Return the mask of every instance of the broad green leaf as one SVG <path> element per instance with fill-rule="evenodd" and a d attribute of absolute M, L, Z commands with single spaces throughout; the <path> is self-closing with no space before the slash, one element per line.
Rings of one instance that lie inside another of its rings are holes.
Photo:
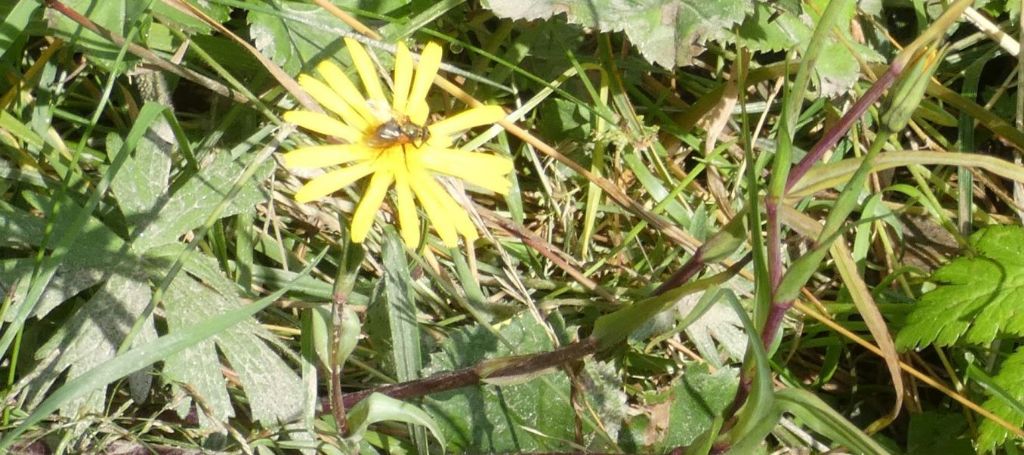
<path fill-rule="evenodd" d="M 157 1 L 152 4 L 152 14 L 157 17 L 163 22 L 173 24 L 194 33 L 210 33 L 214 30 L 210 25 L 191 14 L 187 13 L 165 1 Z M 196 7 L 215 20 L 222 23 L 230 19 L 231 8 L 224 4 L 202 0 L 180 0 Z"/>
<path fill-rule="evenodd" d="M 37 264 L 31 276 L 29 288 L 10 323 L 0 337 L 0 353 L 6 353 L 16 335 L 20 333 L 25 321 L 34 310 L 59 267 L 70 263 L 65 261 L 76 248 L 92 243 L 83 242 L 83 232 L 88 231 L 95 211 L 99 205 L 100 201 L 109 189 L 110 183 L 122 166 L 128 155 L 149 126 L 165 108 L 155 103 L 146 103 L 139 112 L 134 125 L 127 135 L 123 147 L 111 159 L 101 178 L 92 189 L 84 206 L 80 208 L 68 201 L 56 215 L 49 213 L 48 221 L 55 227 L 60 226 L 64 232 L 50 241 L 55 240 L 52 253 Z M 121 264 L 121 254 L 100 254 L 98 258 L 123 267 L 132 267 L 131 263 Z M 57 220 L 64 216 L 66 211 L 69 218 L 66 223 L 56 224 Z M 25 193 L 26 198 L 31 202 L 35 197 Z M 46 204 L 52 212 L 56 204 Z M 118 237 L 103 235 L 119 241 Z M 86 260 L 96 260 L 95 256 Z"/>
<path fill-rule="evenodd" d="M 623 30 L 647 60 L 667 68 L 690 64 L 694 57 L 701 52 L 706 41 L 728 38 L 730 28 L 743 20 L 752 3 L 748 0 L 577 0 L 489 0 L 487 4 L 498 16 L 515 20 L 549 19 L 562 13 L 566 14 L 568 22 L 604 32 Z"/>
<path fill-rule="evenodd" d="M 36 353 L 37 363 L 33 374 L 39 374 L 29 386 L 32 394 L 37 394 L 40 400 L 53 382 L 66 370 L 68 379 L 74 379 L 114 357 L 125 335 L 150 301 L 151 294 L 148 282 L 143 277 L 114 274 L 103 285 L 68 321 L 61 325 L 49 340 Z M 74 418 L 103 410 L 106 398 L 103 390 L 96 390 L 92 394 L 66 403 L 61 409 L 62 416 Z M 156 338 L 156 332 L 151 318 L 133 344 L 139 346 Z M 150 377 L 148 372 L 136 373 L 138 385 L 147 390 Z M 143 397 L 149 392 L 141 390 L 132 394 Z M 32 399 L 31 406 L 37 404 Z"/>
<path fill-rule="evenodd" d="M 158 203 L 167 190 L 171 167 L 170 146 L 154 134 L 150 134 L 140 139 L 133 156 L 127 159 L 121 171 L 111 182 L 111 189 L 121 210 L 133 230 L 144 227 L 144 223 L 153 219 L 153 212 L 161 208 Z M 112 134 L 107 139 L 109 154 L 121 148 L 120 137 Z"/>
<path fill-rule="evenodd" d="M 937 270 L 931 277 L 939 286 L 923 296 L 908 317 L 907 324 L 898 334 L 895 342 L 902 350 L 932 345 L 948 346 L 961 340 L 973 344 L 987 344 L 999 337 L 1009 335 L 1017 336 L 1024 335 L 1024 312 L 1019 311 L 1020 302 L 1024 299 L 1024 229 L 1014 226 L 993 226 L 981 230 L 972 235 L 969 241 L 972 255 L 958 258 Z"/>
<path fill-rule="evenodd" d="M 250 317 L 280 298 L 289 288 L 285 287 L 262 299 L 225 313 L 219 314 L 178 332 L 161 337 L 142 348 L 133 349 L 102 364 L 79 377 L 69 381 L 45 400 L 14 429 L 7 431 L 0 443 L 0 453 L 4 452 L 16 442 L 22 433 L 48 416 L 68 402 L 82 396 L 158 361 L 166 359 L 174 354 L 214 335 Z"/>
<path fill-rule="evenodd" d="M 88 217 L 73 243 L 69 246 L 69 250 L 64 260 L 68 267 L 112 267 L 125 261 L 127 257 L 123 254 L 124 242 L 116 233 L 95 217 Z M 19 247 L 40 247 L 48 221 L 4 202 L 0 202 L 0 245 Z M 82 209 L 79 205 L 66 198 L 62 203 L 65 207 L 52 222 L 53 226 L 52 236 L 56 238 L 67 234 L 72 227 L 72 222 Z M 47 203 L 32 196 L 26 196 L 36 203 L 47 215 L 50 208 Z"/>
<path fill-rule="evenodd" d="M 6 15 L 0 25 L 0 59 L 10 50 L 21 50 L 13 48 L 13 44 L 17 41 L 32 19 L 40 10 L 41 4 L 35 0 L 18 0 L 9 10 L 5 7 L 0 7 Z"/>
<path fill-rule="evenodd" d="M 627 416 L 627 395 L 623 390 L 622 377 L 614 362 L 592 360 L 585 363 L 581 382 L 587 398 L 610 437 L 617 439 L 621 427 Z"/>
<path fill-rule="evenodd" d="M 50 284 L 43 292 L 31 316 L 39 318 L 44 316 L 60 304 L 81 292 L 102 282 L 105 278 L 103 272 L 97 269 L 73 267 L 60 267 L 56 272 Z M 14 287 L 13 291 L 14 295 L 21 296 L 26 295 L 30 285 L 29 281 L 34 265 L 34 258 L 0 261 L 0 282 L 6 287 Z M 11 319 L 20 307 L 23 301 L 17 298 L 5 316 L 7 321 Z"/>
<path fill-rule="evenodd" d="M 739 29 L 739 33 L 743 38 L 743 44 L 754 50 L 768 52 L 806 49 L 810 43 L 817 17 L 813 12 L 823 10 L 827 2 L 820 0 L 808 2 L 817 5 L 813 8 L 805 8 L 802 16 L 787 10 L 781 11 L 765 2 L 758 2 L 754 14 L 750 15 Z M 861 45 L 854 40 L 848 27 L 838 27 L 849 46 L 838 40 L 832 39 L 826 44 L 814 68 L 822 95 L 827 96 L 834 96 L 846 91 L 858 80 L 860 73 L 858 58 L 868 62 L 883 62 L 882 56 L 869 47 Z M 850 1 L 850 7 L 844 11 L 839 24 L 847 24 L 856 19 L 856 4 Z"/>
<path fill-rule="evenodd" d="M 708 298 L 713 299 L 709 308 L 699 317 L 685 327 L 685 331 L 688 337 L 692 341 L 704 358 L 717 368 L 722 365 L 721 356 L 719 346 L 733 361 L 741 361 L 746 350 L 748 338 L 742 327 L 742 322 L 733 310 L 725 305 L 714 303 L 720 299 L 727 299 L 736 300 L 735 294 L 730 290 L 725 289 L 716 293 L 686 296 L 678 301 L 677 308 L 680 319 L 684 318 L 696 309 L 699 301 Z"/>
<path fill-rule="evenodd" d="M 213 417 L 220 419 L 233 415 L 220 374 L 221 363 L 217 354 L 218 349 L 236 374 L 246 394 L 253 418 L 265 424 L 272 424 L 294 420 L 300 415 L 304 391 L 299 378 L 284 361 L 279 354 L 265 342 L 273 336 L 251 318 L 231 327 L 224 333 L 203 341 L 196 346 L 180 352 L 166 361 L 165 374 L 174 380 L 192 384 L 217 414 Z M 164 299 L 164 305 L 169 333 L 174 333 L 242 306 L 241 300 L 237 295 L 226 296 L 184 274 L 180 274 L 171 284 Z"/>
<path fill-rule="evenodd" d="M 564 442 L 574 440 L 574 413 L 569 400 L 569 382 L 563 373 L 545 375 L 528 382 L 504 386 L 487 385 L 468 387 L 432 395 L 424 401 L 423 407 L 438 422 L 451 450 L 471 453 L 561 451 L 570 449 Z M 442 345 L 441 351 L 432 355 L 430 364 L 423 376 L 475 365 L 486 358 L 549 351 L 554 347 L 544 328 L 529 314 L 523 313 L 502 326 L 499 333 L 509 344 L 501 343 L 494 334 L 479 325 L 455 331 Z M 508 345 L 516 347 L 514 352 Z"/>
<path fill-rule="evenodd" d="M 677 379 L 670 389 L 648 398 L 647 406 L 668 406 L 668 418 L 658 445 L 663 453 L 680 446 L 689 446 L 711 427 L 714 417 L 720 415 L 732 401 L 738 384 L 738 371 L 733 368 L 720 368 L 714 373 L 710 373 L 707 364 L 694 364 L 687 365 L 682 377 Z"/>
<path fill-rule="evenodd" d="M 983 403 L 983 407 L 1018 427 L 1024 426 L 1024 414 L 1017 410 L 1013 403 L 1008 402 L 1007 397 L 1024 403 L 1024 348 L 1019 348 L 1016 352 L 1005 359 L 1001 365 L 998 373 L 993 379 L 993 383 L 1012 396 L 1006 397 L 992 396 Z M 1011 436 L 1005 428 L 985 418 L 981 423 L 977 443 L 978 448 L 982 451 L 988 452 L 994 450 Z"/>
<path fill-rule="evenodd" d="M 198 413 L 200 427 L 220 430 L 218 422 L 223 422 L 236 415 L 225 387 L 215 343 L 212 339 L 202 339 L 164 359 L 163 375 L 168 381 L 188 384 L 192 393 L 204 401 L 203 412 Z M 188 290 L 174 284 L 184 282 L 180 277 L 168 289 L 165 299 L 166 317 L 170 334 L 185 331 L 196 318 L 188 316 L 184 308 L 179 312 L 178 307 L 188 304 L 171 297 L 171 293 L 179 291 L 184 295 Z M 176 409 L 180 417 L 185 417 L 190 413 L 192 406 L 192 399 L 182 399 Z M 197 288 L 202 286 L 198 283 L 193 283 Z"/>
<path fill-rule="evenodd" d="M 250 11 L 248 15 L 251 36 L 257 49 L 289 74 L 295 74 L 328 57 L 333 57 L 337 54 L 344 54 L 347 59 L 347 52 L 341 52 L 340 32 L 349 30 L 323 8 L 307 2 L 282 1 L 275 3 L 276 11 Z"/>
<path fill-rule="evenodd" d="M 199 173 L 191 176 L 185 184 L 171 195 L 156 214 L 150 214 L 146 217 L 140 217 L 139 222 L 147 226 L 138 235 L 132 244 L 135 251 L 144 252 L 154 247 L 176 242 L 178 237 L 192 229 L 200 227 L 213 209 L 219 205 L 231 188 L 235 180 L 243 171 L 243 165 L 235 161 L 225 152 L 216 155 L 212 162 L 203 167 Z M 254 178 L 245 183 L 237 195 L 219 216 L 226 217 L 240 213 L 266 199 L 259 183 L 272 171 L 272 165 L 267 162 Z"/>
<path fill-rule="evenodd" d="M 610 347 L 628 337 L 641 326 L 685 296 L 721 284 L 731 276 L 728 272 L 723 272 L 716 275 L 689 282 L 659 295 L 642 300 L 611 313 L 598 318 L 594 325 L 594 329 L 591 336 L 599 341 L 601 349 Z"/>

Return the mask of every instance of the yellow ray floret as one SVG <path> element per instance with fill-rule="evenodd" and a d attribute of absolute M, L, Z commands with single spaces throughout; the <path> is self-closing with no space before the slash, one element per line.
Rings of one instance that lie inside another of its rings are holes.
<path fill-rule="evenodd" d="M 301 110 L 286 112 L 284 119 L 310 131 L 335 138 L 346 143 L 317 145 L 298 148 L 282 156 L 287 168 L 336 168 L 312 179 L 296 192 L 295 199 L 302 203 L 317 200 L 370 176 L 351 221 L 351 240 L 361 243 L 368 235 L 391 187 L 402 240 L 412 248 L 422 242 L 417 204 L 422 207 L 430 224 L 446 246 L 457 246 L 459 235 L 469 243 L 478 238 L 477 229 L 466 210 L 436 179 L 442 175 L 462 180 L 473 187 L 507 195 L 511 185 L 508 176 L 514 168 L 510 159 L 501 156 L 451 148 L 456 136 L 469 129 L 494 123 L 505 117 L 505 111 L 497 106 L 479 106 L 429 124 L 428 92 L 441 66 L 442 48 L 433 42 L 426 45 L 417 64 L 405 44 L 397 43 L 391 93 L 386 95 L 371 57 L 356 40 L 346 39 L 346 44 L 363 90 L 359 89 L 342 69 L 330 62 L 323 62 L 316 67 L 321 79 L 306 75 L 299 76 L 299 83 L 329 114 Z"/>

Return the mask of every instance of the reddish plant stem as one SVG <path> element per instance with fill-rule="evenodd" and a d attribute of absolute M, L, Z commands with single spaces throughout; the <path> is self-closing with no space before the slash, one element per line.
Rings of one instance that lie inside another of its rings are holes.
<path fill-rule="evenodd" d="M 779 333 L 785 314 L 794 305 L 793 301 L 778 301 L 775 297 L 776 291 L 782 279 L 785 270 L 782 259 L 781 225 L 778 218 L 778 206 L 785 198 L 785 194 L 823 157 L 826 152 L 836 145 L 841 137 L 845 136 L 859 118 L 866 112 L 869 107 L 881 97 L 885 90 L 891 86 L 904 69 L 906 65 L 898 58 L 869 89 L 811 149 L 790 171 L 782 197 L 766 196 L 765 201 L 767 237 L 766 244 L 771 302 L 761 333 L 761 340 L 766 350 L 773 344 Z M 724 414 L 732 417 L 745 402 L 749 394 L 752 380 L 745 370 L 741 375 L 738 390 L 733 402 Z M 725 426 L 729 428 L 733 423 L 730 419 Z"/>
<path fill-rule="evenodd" d="M 783 273 L 781 232 L 781 228 L 778 218 L 778 199 L 768 195 L 765 200 L 767 231 L 767 240 L 766 244 L 770 292 L 773 298 L 761 335 L 761 340 L 766 349 L 771 345 L 778 330 L 777 324 L 781 324 L 781 316 L 792 306 L 792 302 L 776 302 L 774 296 L 781 281 Z"/>
<path fill-rule="evenodd" d="M 696 250 L 689 260 L 678 270 L 652 292 L 653 296 L 660 295 L 670 290 L 688 282 L 700 271 L 706 266 L 703 256 L 703 246 Z"/>
<path fill-rule="evenodd" d="M 785 189 L 789 191 L 810 169 L 813 165 L 820 161 L 824 154 L 838 143 L 839 139 L 845 135 L 870 106 L 880 98 L 885 90 L 892 85 L 905 68 L 905 64 L 898 58 L 889 67 L 869 89 L 812 148 L 792 169 L 788 177 Z"/>
<path fill-rule="evenodd" d="M 895 81 L 905 68 L 905 64 L 897 58 L 868 90 L 812 148 L 792 169 L 787 178 L 785 191 L 789 191 L 811 168 L 815 164 L 821 160 L 825 153 L 836 145 L 841 137 L 845 136 L 855 123 L 882 95 Z M 767 254 L 772 300 L 762 331 L 761 338 L 766 349 L 775 341 L 785 314 L 793 305 L 792 301 L 782 302 L 775 300 L 775 293 L 784 271 L 782 260 L 781 226 L 778 219 L 778 205 L 782 201 L 770 196 L 765 198 L 767 230 Z"/>

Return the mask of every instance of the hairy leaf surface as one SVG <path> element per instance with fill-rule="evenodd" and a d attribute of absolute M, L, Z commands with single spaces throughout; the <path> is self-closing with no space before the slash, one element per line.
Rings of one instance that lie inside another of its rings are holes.
<path fill-rule="evenodd" d="M 489 7 L 500 17 L 531 20 L 547 19 L 565 12 L 568 22 L 603 31 L 623 31 L 637 47 L 647 60 L 667 68 L 690 64 L 693 58 L 701 52 L 706 41 L 726 38 L 732 26 L 742 21 L 751 5 L 748 0 L 529 0 L 489 0 Z"/>

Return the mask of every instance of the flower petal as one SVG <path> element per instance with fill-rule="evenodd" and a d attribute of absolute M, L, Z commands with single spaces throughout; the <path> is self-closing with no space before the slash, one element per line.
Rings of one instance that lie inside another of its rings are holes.
<path fill-rule="evenodd" d="M 287 122 L 292 123 L 311 131 L 334 137 L 340 138 L 353 143 L 359 142 L 362 138 L 362 133 L 358 130 L 336 119 L 325 114 L 307 111 L 298 110 L 285 112 L 282 118 Z"/>
<path fill-rule="evenodd" d="M 361 131 L 365 131 L 368 127 L 367 121 L 361 116 L 342 98 L 335 91 L 319 80 L 303 73 L 298 78 L 299 83 L 319 104 L 340 116 L 343 122 Z"/>
<path fill-rule="evenodd" d="M 356 161 L 362 161 L 372 159 L 379 151 L 362 144 L 350 144 L 336 145 L 332 144 L 306 147 L 296 149 L 283 155 L 284 165 L 288 168 L 321 168 Z"/>
<path fill-rule="evenodd" d="M 429 116 L 429 106 L 425 99 L 417 101 L 412 99 L 411 98 L 405 111 L 406 115 L 411 122 L 418 125 L 423 125 Z"/>
<path fill-rule="evenodd" d="M 414 64 L 409 51 L 405 44 L 400 41 L 397 44 L 397 48 L 395 56 L 394 79 L 392 108 L 397 112 L 403 112 L 405 111 L 412 80 L 413 70 Z"/>
<path fill-rule="evenodd" d="M 507 194 L 511 185 L 509 179 L 505 176 L 513 170 L 513 164 L 511 160 L 497 155 L 469 152 L 451 149 L 440 149 L 431 147 L 425 149 L 418 157 L 423 166 L 427 169 L 461 179 L 472 184 L 500 194 Z"/>
<path fill-rule="evenodd" d="M 383 169 L 374 174 L 353 216 L 351 223 L 351 240 L 356 243 L 361 243 L 366 237 L 373 223 L 376 214 L 380 208 L 390 186 L 393 181 L 393 174 L 390 169 Z"/>
<path fill-rule="evenodd" d="M 405 162 L 400 162 L 400 166 L 395 167 L 395 186 L 398 217 L 400 226 L 400 233 L 407 246 L 411 248 L 415 248 L 419 245 L 420 239 L 420 223 L 415 204 L 412 190 L 409 183 L 410 176 L 405 167 Z"/>
<path fill-rule="evenodd" d="M 376 167 L 373 162 L 364 162 L 351 166 L 336 170 L 315 178 L 306 184 L 296 192 L 295 197 L 296 201 L 300 203 L 304 203 L 319 199 L 349 185 L 374 171 Z"/>
<path fill-rule="evenodd" d="M 447 136 L 451 136 L 461 131 L 475 127 L 489 124 L 493 124 L 506 117 L 506 114 L 502 107 L 493 105 L 486 105 L 472 108 L 450 117 L 441 120 L 430 125 L 429 130 L 432 135 Z"/>
<path fill-rule="evenodd" d="M 445 223 L 453 227 L 455 231 L 463 235 L 469 242 L 479 237 L 476 229 L 466 212 L 447 192 L 436 180 L 425 171 L 419 169 L 414 171 L 413 181 L 419 186 L 414 188 L 422 203 L 425 198 L 429 198 L 432 204 L 436 205 L 434 210 L 441 212 L 436 216 L 427 211 L 432 224 L 439 219 L 443 219 Z M 439 228 L 438 232 L 447 247 L 455 246 L 456 241 L 448 242 Z M 424 208 L 428 208 L 425 203 Z"/>
<path fill-rule="evenodd" d="M 317 71 L 333 90 L 344 100 L 367 122 L 375 125 L 378 121 L 376 117 L 370 109 L 366 99 L 361 92 L 341 69 L 330 61 L 323 61 L 317 67 Z"/>
<path fill-rule="evenodd" d="M 353 62 L 360 76 L 369 99 L 374 100 L 387 101 L 383 91 L 377 72 L 370 56 L 359 42 L 351 38 L 346 37 L 344 40 Z"/>
<path fill-rule="evenodd" d="M 420 57 L 408 99 L 408 105 L 406 112 L 412 122 L 419 125 L 425 124 L 429 112 L 426 101 L 426 97 L 432 83 L 435 78 L 440 67 L 442 56 L 442 49 L 440 45 L 430 41 L 425 47 Z"/>
<path fill-rule="evenodd" d="M 456 201 L 447 190 L 434 180 L 431 181 L 435 187 L 436 196 L 449 216 L 453 221 L 458 232 L 464 236 L 468 243 L 479 238 L 476 227 L 470 218 L 465 208 Z"/>
<path fill-rule="evenodd" d="M 435 229 L 445 246 L 452 247 L 457 246 L 458 240 L 458 234 L 453 220 L 447 216 L 444 206 L 435 197 L 431 190 L 430 184 L 436 184 L 431 176 L 424 171 L 416 172 L 411 172 L 409 181 L 411 188 L 415 193 L 425 211 L 431 226 Z"/>

